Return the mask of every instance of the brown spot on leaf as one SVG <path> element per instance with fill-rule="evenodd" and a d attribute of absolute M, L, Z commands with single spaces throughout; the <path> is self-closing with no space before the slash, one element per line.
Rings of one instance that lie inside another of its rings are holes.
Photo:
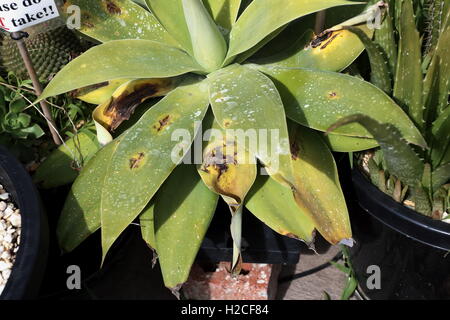
<path fill-rule="evenodd" d="M 112 101 L 110 105 L 104 110 L 104 115 L 111 119 L 111 130 L 114 131 L 123 121 L 128 120 L 134 112 L 137 106 L 138 106 L 146 100 L 154 96 L 158 91 L 158 89 L 156 85 L 148 83 L 142 84 L 136 87 L 133 93 L 125 92 L 121 95 Z"/>
<path fill-rule="evenodd" d="M 141 152 L 136 155 L 137 156 L 132 157 L 129 161 L 130 167 L 131 170 L 139 168 L 140 165 L 145 156 L 145 154 Z"/>
<path fill-rule="evenodd" d="M 218 173 L 217 180 L 219 180 L 222 175 L 229 169 L 229 164 L 237 165 L 237 151 L 234 145 L 233 155 L 230 151 L 226 152 L 227 148 L 233 147 L 233 146 L 225 144 L 215 148 L 205 156 L 204 162 L 202 166 L 201 170 L 207 173 L 210 172 L 208 168 L 213 167 Z"/>
<path fill-rule="evenodd" d="M 231 120 L 227 119 L 226 118 L 223 122 L 223 126 L 227 128 L 231 126 L 232 122 Z"/>
<path fill-rule="evenodd" d="M 160 132 L 161 131 L 171 123 L 171 117 L 170 115 L 166 115 L 158 121 L 159 122 L 152 127 L 158 132 Z"/>
<path fill-rule="evenodd" d="M 323 42 L 327 40 L 332 36 L 333 33 L 334 32 L 325 30 L 325 31 L 314 37 L 312 41 L 310 42 L 310 46 L 313 48 L 319 47 Z"/>
<path fill-rule="evenodd" d="M 328 97 L 329 99 L 333 99 L 338 98 L 338 94 L 334 91 L 332 91 L 328 93 Z"/>
<path fill-rule="evenodd" d="M 325 44 L 320 47 L 321 50 L 325 49 L 338 35 L 339 34 L 336 34 L 332 36 Z"/>
<path fill-rule="evenodd" d="M 109 0 L 108 0 L 104 2 L 106 2 L 106 8 L 108 12 L 108 13 L 112 14 L 116 14 L 117 15 L 121 14 L 121 10 L 113 1 Z"/>

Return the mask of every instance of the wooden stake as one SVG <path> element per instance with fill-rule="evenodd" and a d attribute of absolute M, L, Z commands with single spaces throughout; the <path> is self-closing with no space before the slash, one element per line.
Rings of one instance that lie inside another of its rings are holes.
<path fill-rule="evenodd" d="M 42 94 L 43 90 L 42 86 L 39 80 L 33 65 L 28 51 L 25 43 L 23 39 L 29 36 L 26 32 L 11 32 L 11 37 L 16 43 L 18 47 L 20 53 L 33 85 L 36 95 L 39 96 Z M 42 111 L 45 117 L 51 133 L 53 140 L 56 145 L 61 145 L 62 142 L 56 130 L 56 127 L 51 114 L 48 103 L 44 99 L 40 104 Z"/>

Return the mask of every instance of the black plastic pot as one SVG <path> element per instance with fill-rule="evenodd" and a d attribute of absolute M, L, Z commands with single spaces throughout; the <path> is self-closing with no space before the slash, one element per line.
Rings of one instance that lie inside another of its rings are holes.
<path fill-rule="evenodd" d="M 30 177 L 21 164 L 10 154 L 6 148 L 0 145 L 0 182 L 11 195 L 13 200 L 20 209 L 22 220 L 21 241 L 11 275 L 0 297 L 0 300 L 9 300 L 32 299 L 36 297 L 38 293 L 46 263 L 47 258 L 48 236 L 48 228 L 46 219 L 41 207 L 39 197 Z"/>
<path fill-rule="evenodd" d="M 428 218 L 396 202 L 373 185 L 358 169 L 353 169 L 352 174 L 354 189 L 357 201 L 352 204 L 351 217 L 354 236 L 356 244 L 351 250 L 351 258 L 359 283 L 361 292 L 367 299 L 450 299 L 450 224 Z M 381 289 L 373 288 L 375 271 L 368 270 L 369 266 L 376 266 L 380 268 Z"/>

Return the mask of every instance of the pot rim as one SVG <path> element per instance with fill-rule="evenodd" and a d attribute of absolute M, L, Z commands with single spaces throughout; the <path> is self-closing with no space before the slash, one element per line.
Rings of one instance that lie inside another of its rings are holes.
<path fill-rule="evenodd" d="M 353 184 L 356 190 L 358 201 L 361 207 L 372 216 L 392 229 L 408 237 L 430 246 L 447 251 L 450 251 L 450 224 L 425 216 L 397 202 L 374 186 L 358 167 L 352 169 L 352 176 Z"/>
<path fill-rule="evenodd" d="M 0 297 L 0 300 L 14 300 L 32 298 L 36 292 L 40 279 L 38 275 L 42 266 L 37 266 L 46 260 L 46 246 L 47 240 L 44 234 L 47 229 L 47 224 L 40 203 L 39 197 L 31 178 L 22 165 L 18 161 L 5 147 L 0 145 L 0 172 L 1 182 L 19 209 L 21 214 L 21 240 L 14 264 L 11 271 L 11 274 Z"/>

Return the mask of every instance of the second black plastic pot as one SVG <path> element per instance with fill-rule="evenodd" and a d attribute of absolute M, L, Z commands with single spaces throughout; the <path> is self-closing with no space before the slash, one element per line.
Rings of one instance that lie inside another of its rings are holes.
<path fill-rule="evenodd" d="M 20 210 L 22 220 L 21 241 L 14 265 L 9 279 L 0 297 L 0 300 L 15 300 L 36 298 L 38 293 L 45 268 L 47 259 L 48 241 L 48 230 L 47 221 L 42 209 L 37 191 L 34 186 L 29 175 L 22 166 L 4 147 L 0 146 L 0 183 L 5 187 Z"/>
<path fill-rule="evenodd" d="M 396 202 L 373 185 L 357 168 L 351 172 L 357 201 L 350 205 L 352 209 L 351 217 L 354 236 L 356 243 L 351 250 L 351 260 L 359 282 L 361 293 L 370 299 L 450 299 L 450 224 L 434 220 L 418 213 Z M 376 284 L 375 276 L 380 276 L 379 288 Z"/>

